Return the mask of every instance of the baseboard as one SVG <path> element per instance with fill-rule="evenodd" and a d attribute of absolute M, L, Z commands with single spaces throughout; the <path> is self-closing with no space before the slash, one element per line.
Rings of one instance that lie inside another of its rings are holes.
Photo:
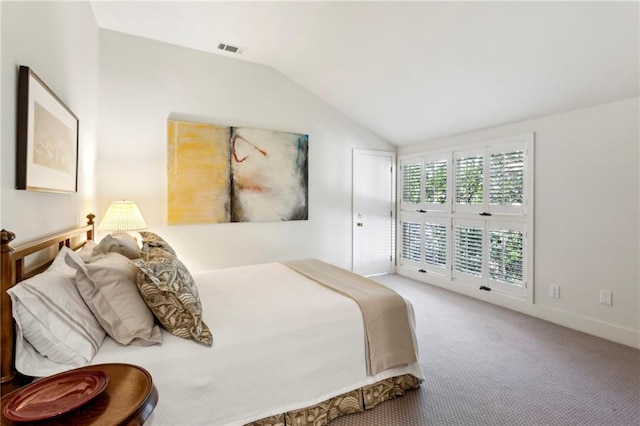
<path fill-rule="evenodd" d="M 640 349 L 640 332 L 635 330 L 552 307 L 528 302 L 525 300 L 501 293 L 481 291 L 478 287 L 453 281 L 440 277 L 436 274 L 424 274 L 408 268 L 397 267 L 396 274 L 409 278 L 493 304 L 582 332 L 631 347 Z"/>

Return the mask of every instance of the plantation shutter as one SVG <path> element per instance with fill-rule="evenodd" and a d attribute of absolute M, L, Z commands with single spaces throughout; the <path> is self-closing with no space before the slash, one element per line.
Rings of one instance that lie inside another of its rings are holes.
<path fill-rule="evenodd" d="M 499 288 L 504 291 L 519 295 L 522 295 L 524 290 L 525 270 L 524 266 L 525 254 L 525 240 L 524 225 L 517 223 L 489 223 L 488 260 L 488 285 L 493 288 Z"/>
<path fill-rule="evenodd" d="M 400 187 L 401 197 L 401 208 L 410 209 L 415 209 L 419 208 L 422 202 L 422 188 L 423 184 L 422 177 L 422 173 L 423 165 L 421 159 L 410 159 L 402 162 L 400 175 L 401 183 Z"/>
<path fill-rule="evenodd" d="M 481 280 L 483 273 L 483 245 L 484 221 L 462 220 L 454 220 L 454 276 L 464 276 L 468 279 Z"/>
<path fill-rule="evenodd" d="M 443 211 L 449 209 L 448 204 L 449 200 L 447 195 L 448 191 L 449 168 L 450 160 L 450 156 L 440 156 L 438 157 L 426 157 L 424 163 L 424 203 L 427 211 L 438 210 Z"/>
<path fill-rule="evenodd" d="M 467 151 L 459 151 L 454 153 L 455 207 L 455 211 L 482 212 L 484 208 L 484 180 L 485 176 L 484 167 L 485 158 L 484 149 L 479 150 Z"/>
<path fill-rule="evenodd" d="M 403 167 L 398 185 L 398 196 L 400 207 L 398 237 L 398 271 L 427 272 L 434 283 L 445 285 L 454 280 L 459 284 L 474 286 L 527 299 L 532 297 L 533 245 L 534 135 L 530 133 L 479 142 L 476 144 L 409 155 L 401 159 L 399 164 Z"/>
<path fill-rule="evenodd" d="M 421 234 L 421 224 L 419 221 L 403 220 L 401 222 L 401 253 L 400 260 L 402 264 L 413 264 L 417 266 L 421 261 L 421 247 L 422 243 Z"/>
<path fill-rule="evenodd" d="M 443 274 L 446 274 L 448 270 L 448 223 L 447 219 L 437 219 L 431 218 L 425 220 L 424 227 L 424 256 L 423 258 L 426 268 L 431 271 Z"/>
<path fill-rule="evenodd" d="M 524 213 L 525 191 L 524 178 L 525 180 L 525 150 L 523 144 L 506 144 L 490 148 L 489 153 L 489 189 L 488 193 L 489 203 L 489 211 L 493 213 L 505 213 L 520 214 Z"/>

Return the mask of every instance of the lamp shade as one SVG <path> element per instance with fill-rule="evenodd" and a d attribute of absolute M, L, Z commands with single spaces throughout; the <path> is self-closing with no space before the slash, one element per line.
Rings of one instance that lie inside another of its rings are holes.
<path fill-rule="evenodd" d="M 131 231 L 145 229 L 147 226 L 140 211 L 135 203 L 131 201 L 113 201 L 106 212 L 104 217 L 99 226 L 100 229 L 106 231 Z"/>

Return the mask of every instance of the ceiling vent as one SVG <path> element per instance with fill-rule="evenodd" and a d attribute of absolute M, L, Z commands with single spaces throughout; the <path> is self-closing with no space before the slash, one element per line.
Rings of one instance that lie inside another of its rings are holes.
<path fill-rule="evenodd" d="M 239 47 L 220 42 L 217 47 L 219 50 L 223 50 L 223 51 L 240 55 L 243 51 L 243 49 Z"/>

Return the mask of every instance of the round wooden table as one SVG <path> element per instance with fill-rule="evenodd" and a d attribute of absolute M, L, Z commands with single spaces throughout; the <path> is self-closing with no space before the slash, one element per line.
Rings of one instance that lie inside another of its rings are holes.
<path fill-rule="evenodd" d="M 19 425 L 23 426 L 30 424 L 41 426 L 60 425 L 142 425 L 154 409 L 158 400 L 158 393 L 153 383 L 151 375 L 144 369 L 135 365 L 114 363 L 86 366 L 72 371 L 102 371 L 109 375 L 109 382 L 105 390 L 99 395 L 78 408 L 53 418 L 30 423 L 26 422 L 14 422 L 6 418 L 4 414 L 4 408 L 18 392 L 25 390 L 28 385 L 3 396 L 1 400 L 1 425 Z"/>

